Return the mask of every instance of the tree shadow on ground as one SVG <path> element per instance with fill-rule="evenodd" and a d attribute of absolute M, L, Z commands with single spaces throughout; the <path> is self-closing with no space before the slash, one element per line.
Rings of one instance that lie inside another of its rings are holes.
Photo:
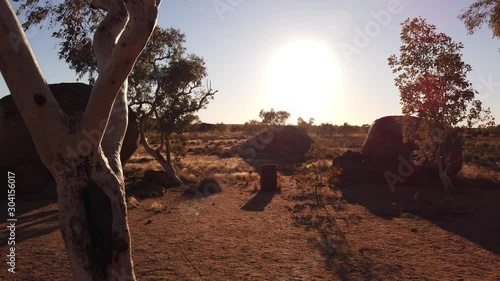
<path fill-rule="evenodd" d="M 258 212 L 264 211 L 265 207 L 270 204 L 273 198 L 277 192 L 264 191 L 260 191 L 243 206 L 242 205 L 241 210 L 248 211 L 260 211 Z"/>
<path fill-rule="evenodd" d="M 57 203 L 56 199 L 52 200 L 42 199 L 34 199 L 24 200 L 21 196 L 17 196 L 15 200 L 15 215 L 17 219 L 24 215 L 33 211 L 44 207 L 51 204 Z M 4 222 L 8 219 L 8 214 L 7 210 L 9 201 L 3 200 L 5 201 L 0 201 L 0 206 L 4 207 L 5 212 L 0 212 L 0 222 Z M 27 216 L 25 217 L 31 218 L 35 218 L 38 216 L 43 216 L 44 211 L 43 212 Z"/>
<path fill-rule="evenodd" d="M 439 182 L 427 183 L 423 185 L 396 186 L 393 192 L 387 184 L 348 184 L 340 187 L 343 196 L 347 202 L 364 206 L 372 213 L 386 219 L 400 216 L 405 213 L 419 216 L 424 218 L 448 232 L 457 234 L 495 254 L 500 256 L 500 206 L 500 182 L 492 180 L 482 180 L 462 178 L 458 177 L 454 180 L 455 190 L 445 190 Z"/>
<path fill-rule="evenodd" d="M 500 182 L 496 182 L 484 180 L 477 180 L 461 178 L 456 182 L 457 188 L 450 198 L 454 207 L 453 209 L 448 208 L 443 210 L 429 218 L 430 221 L 444 229 L 457 234 L 500 256 Z"/>
<path fill-rule="evenodd" d="M 300 195 L 293 198 L 296 203 L 294 207 L 289 209 L 292 215 L 293 222 L 294 226 L 301 227 L 308 231 L 314 231 L 319 235 L 315 238 L 309 238 L 308 241 L 312 248 L 324 258 L 324 267 L 333 274 L 332 280 L 372 280 L 376 269 L 382 266 L 365 257 L 358 251 L 354 249 L 339 225 L 338 221 L 343 219 L 342 216 L 336 216 L 345 209 L 346 202 L 341 198 L 324 198 L 317 202 L 313 195 Z"/>
<path fill-rule="evenodd" d="M 58 217 L 58 210 L 41 211 L 30 215 L 24 215 L 29 212 L 43 207 L 51 203 L 44 200 L 32 200 L 25 202 L 19 202 L 16 206 L 16 216 L 17 220 L 15 223 L 15 232 L 16 234 L 15 239 L 16 243 L 33 238 L 51 233 L 60 229 Z M 10 229 L 6 227 L 0 231 L 0 247 L 6 246 L 8 242 L 7 238 L 9 237 Z M 7 217 L 5 215 L 2 221 L 6 222 L 7 227 L 11 222 L 7 221 Z"/>

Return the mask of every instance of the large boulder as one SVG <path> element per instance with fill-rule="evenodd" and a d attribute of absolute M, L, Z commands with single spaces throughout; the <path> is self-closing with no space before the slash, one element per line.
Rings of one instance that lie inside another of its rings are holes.
<path fill-rule="evenodd" d="M 344 186 L 354 184 L 382 184 L 386 182 L 383 176 L 380 172 L 365 161 L 363 156 L 358 151 L 347 150 L 341 155 L 334 158 L 332 162 L 334 167 L 341 169 L 341 174 L 339 178 L 339 185 Z"/>
<path fill-rule="evenodd" d="M 16 173 L 16 193 L 21 194 L 33 194 L 38 193 L 42 190 L 46 191 L 45 186 L 56 186 L 50 183 L 54 180 L 50 173 L 42 163 L 34 145 L 32 139 L 14 102 L 12 96 L 8 95 L 0 99 L 0 156 L 0 169 L 3 171 L 8 170 Z M 81 83 L 63 83 L 48 85 L 63 111 L 74 118 L 78 122 L 82 117 L 89 98 L 92 86 Z M 138 125 L 136 121 L 135 114 L 129 109 L 129 122 L 121 153 L 122 166 L 129 160 L 136 150 L 139 144 L 139 138 Z"/>
<path fill-rule="evenodd" d="M 341 155 L 333 159 L 333 165 L 343 168 L 348 167 L 354 165 L 358 165 L 363 164 L 363 156 L 358 152 L 353 151 L 351 150 L 347 150 Z"/>
<path fill-rule="evenodd" d="M 419 148 L 415 142 L 411 141 L 404 143 L 402 130 L 403 118 L 409 118 L 405 121 L 413 128 L 417 128 L 421 121 L 416 117 L 394 116 L 387 116 L 379 119 L 375 120 L 370 129 L 361 150 L 361 155 L 364 161 L 368 162 L 372 166 L 383 172 L 389 172 L 393 178 L 408 180 L 415 179 L 431 174 L 438 175 L 437 166 L 433 163 L 425 163 L 422 165 L 415 165 L 414 160 L 415 153 Z M 454 134 L 452 135 L 444 136 L 444 140 L 440 146 L 437 142 L 434 146 L 439 147 L 439 153 L 447 175 L 451 177 L 455 175 L 461 170 L 462 164 L 462 142 L 458 135 Z"/>
<path fill-rule="evenodd" d="M 277 164 L 280 171 L 286 174 L 292 172 L 293 168 L 290 168 L 295 164 L 302 163 L 307 159 L 306 155 L 314 141 L 312 139 L 303 128 L 288 126 L 274 126 L 249 139 L 245 142 L 236 148 L 237 153 L 251 165 L 259 170 L 260 164 L 270 163 Z"/>

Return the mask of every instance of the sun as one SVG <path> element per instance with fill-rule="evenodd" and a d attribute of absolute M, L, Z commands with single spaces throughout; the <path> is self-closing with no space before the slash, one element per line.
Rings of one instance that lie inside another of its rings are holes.
<path fill-rule="evenodd" d="M 338 93 L 339 75 L 333 50 L 326 45 L 316 41 L 308 40 L 301 40 L 289 43 L 278 49 L 271 58 L 266 71 L 266 97 L 273 108 L 290 112 L 292 116 L 289 122 L 294 124 L 299 116 L 305 119 L 314 118 L 318 121 L 326 122 L 334 113 L 334 102 Z"/>

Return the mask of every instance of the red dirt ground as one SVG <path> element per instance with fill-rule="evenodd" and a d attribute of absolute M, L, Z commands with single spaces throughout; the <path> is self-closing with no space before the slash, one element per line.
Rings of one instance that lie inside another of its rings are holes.
<path fill-rule="evenodd" d="M 461 188 L 453 194 L 453 202 L 442 208 L 426 201 L 426 196 L 434 190 L 421 191 L 418 203 L 405 205 L 406 212 L 391 202 L 390 196 L 380 189 L 357 186 L 344 190 L 344 196 L 335 193 L 325 200 L 327 208 L 317 207 L 311 199 L 303 197 L 285 176 L 282 192 L 274 195 L 252 192 L 248 187 L 223 185 L 221 194 L 201 199 L 184 199 L 178 190 L 170 189 L 163 197 L 140 201 L 139 206 L 128 211 L 137 280 L 383 280 L 500 280 L 500 188 Z M 18 202 L 18 222 L 16 232 L 16 274 L 8 274 L 5 261 L 0 267 L 0 280 L 71 280 L 71 274 L 57 220 L 57 205 L 46 201 Z M 146 210 L 154 202 L 161 203 L 166 209 L 157 213 Z M 0 253 L 5 258 L 8 250 L 5 239 L 1 239 Z M 1 234 L 5 237 L 6 223 L 1 223 Z M 7 221 L 4 214 L 0 221 Z"/>

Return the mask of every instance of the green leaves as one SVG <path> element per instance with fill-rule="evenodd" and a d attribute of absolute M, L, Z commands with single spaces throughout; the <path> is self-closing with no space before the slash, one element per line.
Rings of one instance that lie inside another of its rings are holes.
<path fill-rule="evenodd" d="M 211 89 L 210 85 L 203 86 L 203 81 L 207 75 L 204 59 L 194 54 L 187 54 L 185 47 L 185 35 L 175 28 L 164 29 L 156 27 L 153 33 L 152 38 L 146 46 L 129 78 L 129 99 L 133 109 L 141 116 L 145 116 L 149 119 L 148 123 L 154 123 L 153 130 L 166 135 L 168 140 L 175 133 L 180 133 L 188 127 L 196 118 L 195 113 L 206 106 L 217 92 Z"/>
<path fill-rule="evenodd" d="M 206 106 L 216 93 L 207 84 L 207 88 L 202 88 L 203 80 L 207 75 L 204 59 L 193 54 L 186 54 L 185 42 L 185 35 L 177 29 L 172 28 L 164 29 L 156 27 L 148 43 L 138 59 L 129 77 L 129 88 L 128 97 L 133 108 L 142 117 L 151 118 L 143 121 L 146 127 L 154 122 L 154 129 L 168 135 L 174 132 L 180 132 L 195 119 L 195 113 Z M 26 20 L 23 24 L 23 29 L 36 28 L 34 27 L 53 29 L 52 36 L 60 40 L 59 49 L 59 58 L 65 60 L 71 69 L 75 71 L 79 78 L 87 77 L 92 84 L 97 74 L 97 65 L 92 45 L 93 35 L 106 12 L 95 8 L 89 0 L 63 1 L 13 0 L 21 4 L 17 11 L 18 16 L 24 13 Z"/>
<path fill-rule="evenodd" d="M 60 59 L 64 59 L 68 63 L 70 68 L 76 72 L 79 78 L 86 76 L 92 82 L 97 72 L 97 67 L 92 48 L 92 40 L 91 36 L 97 27 L 97 24 L 103 19 L 104 15 L 100 10 L 92 8 L 89 1 L 60 1 L 16 0 L 20 5 L 17 11 L 18 16 L 24 13 L 26 20 L 22 25 L 25 30 L 35 27 L 53 29 L 52 37 L 62 40 L 60 41 L 58 54 Z"/>

